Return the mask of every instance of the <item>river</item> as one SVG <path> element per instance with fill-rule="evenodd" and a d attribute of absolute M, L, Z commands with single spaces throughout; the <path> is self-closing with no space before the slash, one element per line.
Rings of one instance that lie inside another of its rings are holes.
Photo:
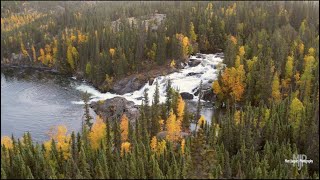
<path fill-rule="evenodd" d="M 82 105 L 74 104 L 71 102 L 81 100 L 81 93 L 72 87 L 79 83 L 69 78 L 59 75 L 42 72 L 34 72 L 34 70 L 18 70 L 12 69 L 10 70 L 6 69 L 1 71 L 1 136 L 13 134 L 16 137 L 21 137 L 23 133 L 29 131 L 35 141 L 42 141 L 48 139 L 47 133 L 50 128 L 59 125 L 66 125 L 68 132 L 80 130 L 81 125 L 81 121 L 84 111 Z M 93 117 L 95 113 L 91 110 Z"/>
<path fill-rule="evenodd" d="M 81 99 L 81 93 L 86 91 L 91 94 L 91 102 L 101 100 L 107 99 L 118 96 L 122 96 L 140 106 L 144 89 L 148 89 L 149 95 L 151 101 L 157 81 L 159 85 L 160 97 L 160 102 L 165 102 L 165 91 L 167 79 L 171 79 L 173 87 L 179 89 L 180 92 L 187 92 L 191 94 L 195 93 L 200 82 L 202 80 L 204 84 L 212 82 L 212 80 L 217 78 L 217 74 L 218 70 L 215 66 L 222 63 L 221 55 L 216 55 L 210 54 L 201 59 L 201 64 L 194 67 L 187 66 L 179 71 L 165 76 L 160 76 L 156 78 L 152 85 L 148 83 L 139 90 L 122 95 L 113 94 L 108 92 L 106 93 L 101 93 L 93 87 L 84 82 L 78 81 L 73 78 L 46 72 L 41 72 L 29 69 L 23 71 L 11 69 L 1 70 L 1 136 L 13 134 L 16 137 L 21 137 L 23 133 L 29 131 L 35 141 L 40 142 L 48 139 L 47 133 L 51 127 L 59 125 L 66 125 L 68 132 L 77 131 L 81 128 L 81 123 L 83 116 L 83 103 Z M 203 102 L 205 106 L 200 113 L 205 116 L 206 120 L 210 123 L 213 112 L 212 107 L 207 103 Z M 194 96 L 193 100 L 187 102 L 191 105 L 191 109 L 195 109 L 194 105 L 199 96 Z M 90 108 L 90 113 L 94 116 L 96 115 Z M 192 130 L 195 125 L 191 125 Z M 197 59 L 194 55 L 192 58 Z"/>

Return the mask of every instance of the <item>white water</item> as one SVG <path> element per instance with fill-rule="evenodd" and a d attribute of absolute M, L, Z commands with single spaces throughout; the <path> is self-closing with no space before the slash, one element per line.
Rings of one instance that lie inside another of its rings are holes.
<path fill-rule="evenodd" d="M 186 66 L 182 69 L 177 72 L 164 76 L 160 76 L 155 79 L 152 85 L 150 85 L 147 83 L 139 90 L 129 93 L 123 95 L 113 94 L 108 92 L 106 93 L 102 93 L 97 90 L 93 87 L 86 84 L 77 85 L 75 88 L 78 90 L 85 92 L 86 91 L 91 94 L 91 98 L 90 102 L 109 99 L 118 96 L 126 98 L 128 100 L 133 101 L 137 105 L 141 105 L 144 92 L 145 89 L 147 89 L 149 98 L 150 106 L 152 103 L 153 95 L 155 91 L 156 87 L 156 80 L 159 84 L 160 100 L 161 103 L 165 102 L 166 88 L 168 79 L 171 79 L 172 87 L 179 90 L 180 93 L 187 92 L 191 94 L 195 93 L 202 79 L 204 85 L 211 81 L 217 79 L 217 76 L 220 69 L 218 68 L 215 69 L 214 66 L 221 65 L 221 67 L 225 65 L 222 63 L 223 59 L 216 54 L 203 54 L 205 58 L 196 58 L 196 56 L 191 56 L 190 59 L 196 59 L 201 60 L 200 64 L 194 67 Z M 83 104 L 83 101 L 74 101 L 71 103 L 78 104 Z M 198 100 L 198 96 L 194 96 L 193 100 L 195 101 Z M 195 75 L 187 76 L 189 73 L 198 73 Z M 218 55 L 223 56 L 223 53 Z"/>

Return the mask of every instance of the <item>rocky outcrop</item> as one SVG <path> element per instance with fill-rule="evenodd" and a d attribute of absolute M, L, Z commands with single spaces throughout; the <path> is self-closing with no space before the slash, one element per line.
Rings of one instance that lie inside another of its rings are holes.
<path fill-rule="evenodd" d="M 190 59 L 188 63 L 189 66 L 194 67 L 200 64 L 201 62 L 201 60 L 197 59 Z"/>
<path fill-rule="evenodd" d="M 202 74 L 204 73 L 199 73 L 191 72 L 186 75 L 188 76 L 193 76 Z"/>
<path fill-rule="evenodd" d="M 122 79 L 116 82 L 115 83 L 112 88 L 112 91 L 117 92 L 115 93 L 120 94 L 122 95 L 126 93 L 132 92 L 139 89 L 143 87 L 143 86 L 147 81 L 148 80 L 144 78 L 140 78 L 135 76 L 134 77 L 130 77 Z"/>
<path fill-rule="evenodd" d="M 140 89 L 148 82 L 152 84 L 152 83 L 156 77 L 161 76 L 172 73 L 177 71 L 177 69 L 164 67 L 159 67 L 159 68 L 148 71 L 138 74 L 134 74 L 124 78 L 116 80 L 112 87 L 111 86 L 111 91 L 113 92 L 121 95 L 135 91 Z"/>
<path fill-rule="evenodd" d="M 95 112 L 95 113 L 100 115 L 104 118 L 115 119 L 120 119 L 123 114 L 125 113 L 130 121 L 134 122 L 138 117 L 139 115 L 139 111 L 138 106 L 134 106 L 134 102 L 126 100 L 125 98 L 121 97 L 113 97 L 115 98 L 108 99 L 104 101 L 92 102 L 90 106 Z"/>
<path fill-rule="evenodd" d="M 213 93 L 212 89 L 210 89 L 203 92 L 203 94 L 202 99 L 206 101 L 211 101 L 211 102 L 215 101 L 216 97 L 217 96 Z"/>
<path fill-rule="evenodd" d="M 183 92 L 181 93 L 180 94 L 183 99 L 193 99 L 193 95 L 187 92 Z"/>

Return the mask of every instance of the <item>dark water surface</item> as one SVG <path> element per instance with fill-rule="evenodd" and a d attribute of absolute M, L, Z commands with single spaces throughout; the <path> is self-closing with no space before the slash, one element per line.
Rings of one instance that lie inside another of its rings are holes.
<path fill-rule="evenodd" d="M 72 131 L 78 131 L 81 127 L 81 123 L 84 111 L 83 109 L 83 105 L 72 104 L 71 101 L 77 101 L 81 100 L 81 93 L 74 88 L 71 87 L 77 83 L 78 83 L 67 77 L 46 72 L 38 72 L 35 70 L 30 69 L 26 70 L 6 69 L 1 68 L 1 136 L 14 134 L 13 135 L 17 138 L 22 136 L 24 132 L 30 132 L 34 140 L 40 142 L 48 139 L 47 133 L 51 126 L 64 125 L 68 128 L 68 134 Z"/>

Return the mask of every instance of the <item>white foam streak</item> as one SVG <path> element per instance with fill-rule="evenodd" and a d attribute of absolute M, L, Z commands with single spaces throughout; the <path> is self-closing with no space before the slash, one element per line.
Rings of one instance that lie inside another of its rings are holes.
<path fill-rule="evenodd" d="M 203 81 L 203 84 L 207 84 L 208 82 L 216 79 L 219 69 L 214 67 L 219 64 L 223 65 L 222 62 L 222 58 L 218 57 L 214 54 L 206 54 L 204 59 L 200 58 L 196 58 L 194 55 L 189 58 L 202 60 L 200 64 L 194 67 L 187 66 L 179 71 L 165 76 L 160 76 L 155 79 L 152 85 L 150 85 L 147 83 L 139 90 L 129 93 L 123 95 L 113 94 L 109 92 L 103 94 L 93 87 L 85 84 L 82 84 L 76 87 L 77 90 L 84 92 L 86 91 L 92 95 L 90 101 L 91 102 L 108 99 L 119 96 L 125 98 L 130 101 L 132 101 L 139 106 L 142 102 L 142 99 L 145 89 L 148 89 L 148 94 L 150 105 L 151 105 L 153 97 L 156 87 L 156 80 L 159 85 L 160 98 L 160 102 L 165 102 L 166 96 L 165 98 L 166 91 L 165 93 L 167 82 L 171 78 L 172 86 L 173 88 L 178 89 L 180 93 L 185 92 L 192 94 L 194 94 L 199 85 L 201 80 Z M 72 104 L 84 104 L 83 101 L 73 101 Z M 195 95 L 193 100 L 197 100 L 199 98 Z M 190 75 L 191 72 L 195 75 Z"/>

